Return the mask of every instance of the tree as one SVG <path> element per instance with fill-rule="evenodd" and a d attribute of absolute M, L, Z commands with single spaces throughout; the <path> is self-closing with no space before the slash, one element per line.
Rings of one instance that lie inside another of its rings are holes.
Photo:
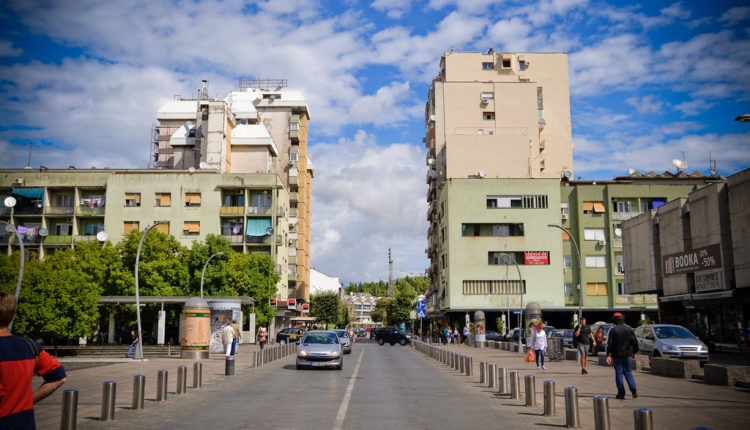
<path fill-rule="evenodd" d="M 371 313 L 371 317 L 374 322 L 386 322 L 388 313 L 387 310 L 393 300 L 392 298 L 383 298 L 376 303 L 375 307 Z"/>
<path fill-rule="evenodd" d="M 146 296 L 174 296 L 187 294 L 190 279 L 187 263 L 187 249 L 179 244 L 174 237 L 157 231 L 151 231 L 146 237 L 141 248 L 139 264 L 139 294 Z M 115 246 L 120 253 L 123 266 L 131 269 L 134 277 L 136 255 L 142 232 L 134 230 Z M 135 295 L 135 283 L 128 285 L 121 282 L 119 286 L 124 287 L 118 295 Z"/>
<path fill-rule="evenodd" d="M 387 317 L 388 325 L 396 325 L 402 322 L 408 321 L 410 318 L 410 312 L 416 308 L 413 302 L 417 295 L 412 286 L 407 283 L 395 295 L 393 300 L 387 309 Z"/>
<path fill-rule="evenodd" d="M 274 266 L 272 258 L 268 255 L 248 254 L 242 254 L 234 252 L 229 252 L 226 266 L 226 284 L 217 292 L 221 295 L 234 296 L 249 296 L 255 300 L 256 324 L 270 323 L 275 315 L 275 311 L 270 305 L 270 299 L 276 296 L 276 284 L 280 281 L 280 276 L 274 272 Z M 243 312 L 247 313 L 250 309 L 244 308 Z"/>
<path fill-rule="evenodd" d="M 310 315 L 316 318 L 318 323 L 331 324 L 338 324 L 340 317 L 340 310 L 343 306 L 340 298 L 338 294 L 334 292 L 314 294 L 310 298 Z"/>

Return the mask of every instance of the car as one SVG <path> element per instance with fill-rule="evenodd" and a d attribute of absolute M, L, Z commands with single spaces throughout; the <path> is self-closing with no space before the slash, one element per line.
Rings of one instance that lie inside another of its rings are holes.
<path fill-rule="evenodd" d="M 342 370 L 343 366 L 343 349 L 337 334 L 333 331 L 311 331 L 306 333 L 302 339 L 297 351 L 296 364 L 296 369 L 311 368 L 316 368 L 320 367 L 325 368 L 332 367 L 338 370 Z"/>
<path fill-rule="evenodd" d="M 410 342 L 410 340 L 405 333 L 401 332 L 399 329 L 391 327 L 379 328 L 375 333 L 375 339 L 380 346 L 386 343 L 390 343 L 392 345 L 398 344 L 405 345 Z"/>
<path fill-rule="evenodd" d="M 494 331 L 487 331 L 485 334 L 485 339 L 488 340 L 498 341 L 503 340 L 503 335 L 498 332 Z"/>
<path fill-rule="evenodd" d="M 305 334 L 305 330 L 298 328 L 285 328 L 277 333 L 276 338 L 276 342 L 279 344 L 293 343 L 297 343 Z"/>
<path fill-rule="evenodd" d="M 709 358 L 709 350 L 708 346 L 687 329 L 681 325 L 661 324 L 646 325 L 639 326 L 635 331 L 640 353 L 650 355 L 654 357 L 691 358 L 695 358 L 707 361 Z"/>
<path fill-rule="evenodd" d="M 609 330 L 615 325 L 601 322 L 597 322 L 591 326 L 591 333 L 593 334 L 596 341 L 596 346 L 591 348 L 592 355 L 596 355 L 600 352 L 604 352 L 606 348 L 607 337 Z"/>
<path fill-rule="evenodd" d="M 543 326 L 543 329 L 548 338 L 554 330 L 556 330 L 557 329 L 553 326 L 549 325 L 550 326 L 547 325 Z"/>
<path fill-rule="evenodd" d="M 573 348 L 574 340 L 574 329 L 554 329 L 550 335 L 550 339 L 562 339 L 563 347 Z"/>
<path fill-rule="evenodd" d="M 359 329 L 357 333 L 357 337 L 365 337 L 367 334 L 367 330 L 363 329 Z"/>
<path fill-rule="evenodd" d="M 520 335 L 522 341 L 520 342 L 525 343 L 526 339 L 525 330 L 517 328 L 515 328 L 510 331 L 508 335 L 506 335 L 506 340 L 512 342 L 518 342 L 519 338 Z"/>
<path fill-rule="evenodd" d="M 348 354 L 352 352 L 352 341 L 347 330 L 340 329 L 338 330 L 333 330 L 339 338 L 342 348 L 344 354 Z"/>

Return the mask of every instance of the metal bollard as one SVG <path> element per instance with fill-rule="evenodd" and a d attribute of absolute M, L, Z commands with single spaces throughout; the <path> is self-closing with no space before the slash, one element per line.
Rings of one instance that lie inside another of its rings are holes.
<path fill-rule="evenodd" d="M 467 360 L 466 367 L 467 365 L 466 372 L 466 376 L 470 376 L 469 377 L 473 375 L 473 357 L 471 356 L 467 356 Z"/>
<path fill-rule="evenodd" d="M 168 370 L 159 370 L 157 373 L 157 396 L 156 401 L 163 401 L 167 400 L 167 392 L 168 374 Z"/>
<path fill-rule="evenodd" d="M 498 394 L 505 395 L 509 394 L 509 374 L 507 368 L 501 368 L 497 370 L 498 390 Z"/>
<path fill-rule="evenodd" d="M 528 407 L 532 407 L 536 406 L 535 379 L 534 375 L 529 374 L 525 376 L 525 405 Z"/>
<path fill-rule="evenodd" d="M 185 394 L 187 385 L 186 386 L 187 374 L 187 367 L 183 365 L 178 366 L 177 373 L 177 379 L 176 394 Z"/>
<path fill-rule="evenodd" d="M 479 361 L 479 383 L 482 384 L 487 384 L 486 380 L 487 380 L 486 376 L 487 368 L 487 363 L 483 361 Z"/>
<path fill-rule="evenodd" d="M 115 419 L 116 388 L 116 382 L 112 381 L 107 381 L 103 383 L 102 401 L 101 410 L 101 421 L 109 421 Z"/>
<path fill-rule="evenodd" d="M 254 351 L 253 367 L 257 369 L 260 365 L 260 351 Z"/>
<path fill-rule="evenodd" d="M 226 357 L 225 364 L 225 376 L 230 376 L 235 374 L 235 364 L 234 357 L 229 356 L 231 357 Z"/>
<path fill-rule="evenodd" d="M 63 393 L 63 399 L 62 414 L 60 428 L 62 430 L 75 430 L 77 421 L 78 391 L 74 389 L 66 389 Z"/>
<path fill-rule="evenodd" d="M 459 372 L 463 374 L 466 370 L 465 371 L 466 363 L 465 356 L 463 355 L 460 356 L 459 365 Z"/>
<path fill-rule="evenodd" d="M 193 366 L 193 389 L 198 389 L 202 388 L 202 363 L 200 362 L 195 362 Z"/>
<path fill-rule="evenodd" d="M 639 408 L 634 410 L 634 426 L 635 430 L 653 430 L 653 422 L 652 411 L 647 408 Z M 703 429 L 703 426 L 698 428 Z"/>
<path fill-rule="evenodd" d="M 520 399 L 520 373 L 517 371 L 510 371 L 510 387 L 511 399 L 516 399 L 514 400 Z"/>
<path fill-rule="evenodd" d="M 144 408 L 145 388 L 145 375 L 134 375 L 132 401 L 131 410 L 141 410 Z"/>
<path fill-rule="evenodd" d="M 489 364 L 487 371 L 487 382 L 488 388 L 492 389 L 493 388 L 495 387 L 495 382 L 497 379 L 497 365 L 495 364 Z"/>
<path fill-rule="evenodd" d="M 610 430 L 610 417 L 608 403 L 608 398 L 605 396 L 597 396 L 593 398 L 594 408 L 594 412 L 595 430 Z"/>
<path fill-rule="evenodd" d="M 566 420 L 566 427 L 571 428 L 580 428 L 580 419 L 578 403 L 578 391 L 576 387 L 567 387 L 565 390 L 565 398 Z"/>
<path fill-rule="evenodd" d="M 544 416 L 555 416 L 555 381 L 551 380 L 546 380 L 548 381 L 544 381 Z"/>

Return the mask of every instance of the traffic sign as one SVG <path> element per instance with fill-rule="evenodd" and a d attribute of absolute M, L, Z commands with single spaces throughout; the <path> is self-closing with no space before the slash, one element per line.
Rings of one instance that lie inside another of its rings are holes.
<path fill-rule="evenodd" d="M 426 317 L 426 312 L 425 308 L 419 308 L 417 312 L 417 317 L 422 318 Z"/>
<path fill-rule="evenodd" d="M 421 299 L 418 303 L 417 309 L 426 309 L 426 302 L 422 300 Z"/>
<path fill-rule="evenodd" d="M 415 319 L 416 317 L 416 312 L 412 310 L 410 313 L 410 319 Z"/>
<path fill-rule="evenodd" d="M 523 314 L 523 311 L 513 311 L 513 314 L 516 315 Z"/>

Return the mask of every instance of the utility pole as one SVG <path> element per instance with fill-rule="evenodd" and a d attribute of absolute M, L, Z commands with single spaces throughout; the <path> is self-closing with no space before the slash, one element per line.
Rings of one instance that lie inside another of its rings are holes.
<path fill-rule="evenodd" d="M 394 290 L 393 279 L 393 262 L 391 254 L 391 248 L 389 248 L 388 251 L 389 273 L 388 292 L 388 296 L 393 298 L 395 294 Z"/>

